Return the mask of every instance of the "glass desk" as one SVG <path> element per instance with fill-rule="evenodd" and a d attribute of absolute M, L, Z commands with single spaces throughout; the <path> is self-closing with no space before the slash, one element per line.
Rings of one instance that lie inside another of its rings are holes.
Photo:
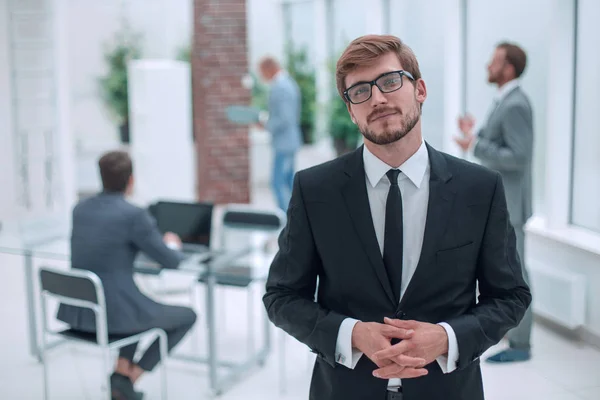
<path fill-rule="evenodd" d="M 205 257 L 201 254 L 191 256 L 181 263 L 177 269 L 168 271 L 184 274 L 190 274 L 200 279 L 206 285 L 206 297 L 204 315 L 206 323 L 208 346 L 207 357 L 192 355 L 172 353 L 171 358 L 208 365 L 211 395 L 218 396 L 240 379 L 242 374 L 257 365 L 263 366 L 271 348 L 270 331 L 270 323 L 265 314 L 264 337 L 263 346 L 241 363 L 219 361 L 217 354 L 217 339 L 215 309 L 215 287 L 218 281 L 236 279 L 232 272 L 237 270 L 233 266 L 243 264 L 252 266 L 252 256 L 264 249 L 265 242 L 257 242 L 242 246 L 238 249 L 228 249 L 217 252 L 208 262 L 200 261 Z M 25 288 L 28 328 L 29 353 L 40 362 L 39 345 L 39 337 L 41 331 L 38 327 L 39 312 L 38 305 L 40 295 L 36 265 L 58 263 L 70 265 L 70 247 L 68 235 L 58 236 L 31 243 L 25 243 L 16 236 L 11 236 L 4 232 L 0 234 L 0 254 L 8 254 L 22 257 L 25 271 Z M 144 257 L 139 257 L 135 264 L 135 273 L 158 276 L 162 269 L 155 263 Z M 252 270 L 252 280 L 264 280 L 268 272 L 268 266 L 261 265 Z M 218 373 L 223 367 L 227 372 Z"/>

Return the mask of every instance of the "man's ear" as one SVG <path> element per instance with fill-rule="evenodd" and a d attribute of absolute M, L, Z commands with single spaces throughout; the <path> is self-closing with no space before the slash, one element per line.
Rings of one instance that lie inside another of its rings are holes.
<path fill-rule="evenodd" d="M 416 84 L 416 97 L 419 102 L 420 103 L 424 103 L 427 97 L 427 89 L 425 83 L 423 79 L 419 79 Z"/>

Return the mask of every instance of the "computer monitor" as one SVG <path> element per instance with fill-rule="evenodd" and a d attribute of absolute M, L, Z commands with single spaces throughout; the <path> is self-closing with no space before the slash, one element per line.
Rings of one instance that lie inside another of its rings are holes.
<path fill-rule="evenodd" d="M 210 247 L 213 207 L 213 203 L 188 203 L 168 201 L 159 201 L 149 207 L 149 212 L 153 215 L 156 220 L 158 228 L 162 233 L 168 232 L 172 232 L 178 235 L 184 244 L 204 245 Z"/>

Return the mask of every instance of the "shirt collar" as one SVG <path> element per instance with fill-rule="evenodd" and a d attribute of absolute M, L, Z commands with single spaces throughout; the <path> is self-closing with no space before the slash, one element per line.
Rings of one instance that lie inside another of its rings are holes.
<path fill-rule="evenodd" d="M 272 81 L 273 82 L 275 82 L 279 80 L 283 77 L 285 76 L 286 72 L 285 70 L 281 69 L 273 76 Z"/>
<path fill-rule="evenodd" d="M 402 173 L 399 179 L 405 176 L 419 189 L 426 171 L 429 164 L 429 159 L 427 149 L 423 141 L 418 150 L 398 168 Z M 365 145 L 363 148 L 363 158 L 365 173 L 372 187 L 375 187 L 391 167 L 371 153 Z"/>
<path fill-rule="evenodd" d="M 499 88 L 497 93 L 495 97 L 496 101 L 499 102 L 505 98 L 510 92 L 518 87 L 519 87 L 520 83 L 518 79 L 513 79 L 505 84 L 501 87 Z"/>

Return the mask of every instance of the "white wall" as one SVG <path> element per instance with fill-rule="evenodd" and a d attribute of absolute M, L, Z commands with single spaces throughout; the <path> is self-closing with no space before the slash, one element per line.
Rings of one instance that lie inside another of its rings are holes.
<path fill-rule="evenodd" d="M 247 20 L 247 38 L 249 69 L 256 72 L 258 61 L 267 54 L 276 58 L 283 61 L 284 51 L 284 41 L 281 0 L 247 0 L 246 4 Z"/>
<path fill-rule="evenodd" d="M 142 35 L 141 45 L 143 58 L 175 58 L 179 49 L 190 44 L 193 24 L 193 0 L 63 0 L 66 1 L 69 57 L 68 65 L 70 70 L 71 96 L 71 123 L 77 150 L 77 186 L 80 191 L 93 191 L 98 189 L 99 183 L 96 164 L 98 157 L 105 151 L 119 147 L 118 127 L 109 114 L 99 96 L 98 79 L 108 71 L 104 59 L 104 45 L 112 39 L 119 30 L 123 20 L 128 21 L 131 30 Z"/>
<path fill-rule="evenodd" d="M 121 21 L 125 18 L 133 31 L 141 34 L 142 57 L 147 58 L 176 58 L 178 48 L 190 44 L 193 20 L 192 0 L 107 0 L 103 1 L 83 0 L 67 0 L 68 4 L 68 22 L 71 78 L 72 92 L 71 96 L 73 125 L 75 136 L 81 146 L 109 143 L 116 144 L 118 137 L 117 126 L 113 123 L 100 100 L 97 80 L 108 71 L 104 59 L 104 46 L 120 28 Z"/>
<path fill-rule="evenodd" d="M 413 50 L 418 60 L 422 76 L 426 84 L 428 96 L 423 106 L 422 122 L 424 139 L 438 149 L 442 149 L 443 145 L 444 119 L 444 72 L 446 65 L 446 54 L 441 49 L 445 36 L 446 0 L 430 0 L 426 2 L 412 2 L 408 13 L 405 0 L 391 0 L 389 18 L 390 33 L 399 37 Z"/>

